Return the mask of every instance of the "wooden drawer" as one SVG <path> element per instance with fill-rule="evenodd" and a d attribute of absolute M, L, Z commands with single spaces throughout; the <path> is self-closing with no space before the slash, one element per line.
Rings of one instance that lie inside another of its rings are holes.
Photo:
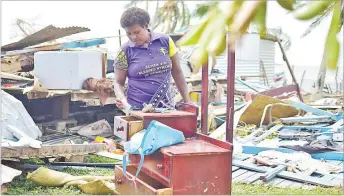
<path fill-rule="evenodd" d="M 143 166 L 141 170 L 143 172 L 144 172 L 160 182 L 166 186 L 171 187 L 172 185 L 171 181 L 172 177 L 171 175 L 172 161 L 172 157 L 168 154 L 160 153 L 162 152 L 158 151 L 148 156 L 145 156 Z M 138 165 L 140 160 L 140 156 L 138 155 L 130 155 L 130 160 L 132 165 Z"/>
<path fill-rule="evenodd" d="M 127 141 L 136 133 L 144 129 L 144 125 L 143 121 L 135 117 L 129 116 L 115 116 L 114 119 L 114 135 L 115 135 L 125 141 Z"/>
<path fill-rule="evenodd" d="M 127 179 L 123 174 L 123 170 L 121 166 L 115 166 L 115 178 L 116 190 L 122 195 L 172 195 L 172 189 L 165 186 L 154 179 L 147 175 L 143 172 L 140 172 L 138 178 L 135 182 Z M 127 168 L 127 174 L 131 179 L 135 174 L 137 169 L 136 167 L 132 165 L 128 165 Z"/>

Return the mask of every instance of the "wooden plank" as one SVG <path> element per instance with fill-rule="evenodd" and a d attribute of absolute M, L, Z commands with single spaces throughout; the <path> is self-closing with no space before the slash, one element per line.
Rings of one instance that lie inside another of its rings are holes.
<path fill-rule="evenodd" d="M 3 158 L 20 157 L 25 158 L 43 156 L 47 157 L 50 156 L 59 156 L 70 155 L 68 156 L 75 155 L 80 155 L 102 151 L 106 148 L 106 145 L 102 143 L 103 144 L 67 144 L 59 145 L 61 144 L 55 145 L 43 145 L 41 148 L 37 149 L 29 147 L 13 147 L 9 148 L 3 147 L 1 149 L 1 157 Z"/>
<path fill-rule="evenodd" d="M 294 184 L 294 181 L 289 180 L 285 180 L 283 181 L 277 185 L 275 186 L 281 188 L 285 188 L 289 187 L 293 182 Z"/>
<path fill-rule="evenodd" d="M 301 188 L 303 184 L 298 182 L 293 181 L 293 182 L 290 186 L 290 188 Z"/>
<path fill-rule="evenodd" d="M 295 117 L 281 118 L 279 119 L 283 122 L 281 123 L 292 123 L 309 122 L 326 122 L 331 121 L 331 117 L 327 116 L 307 116 L 303 117 Z"/>
<path fill-rule="evenodd" d="M 315 186 L 307 184 L 303 184 L 301 187 L 301 189 L 303 189 L 310 190 L 315 188 Z"/>
<path fill-rule="evenodd" d="M 341 115 L 336 115 L 330 112 L 328 112 L 324 110 L 318 109 L 303 103 L 294 101 L 291 101 L 289 104 L 295 107 L 304 111 L 309 112 L 315 115 L 323 116 L 327 116 L 332 117 L 330 118 L 336 121 L 337 121 L 341 119 Z"/>
<path fill-rule="evenodd" d="M 266 184 L 268 185 L 275 186 L 284 181 L 284 179 L 280 178 L 275 178 L 273 179 L 267 183 Z"/>
<path fill-rule="evenodd" d="M 248 159 L 254 156 L 255 155 L 249 154 L 238 154 L 234 156 L 234 159 L 242 160 L 243 161 Z"/>
<path fill-rule="evenodd" d="M 242 175 L 238 176 L 232 180 L 234 181 L 232 182 L 241 182 L 245 179 L 250 177 L 256 173 L 257 172 L 248 171 L 247 172 L 242 174 Z"/>
<path fill-rule="evenodd" d="M 243 150 L 243 153 L 252 154 L 257 154 L 263 151 L 270 150 L 274 150 L 285 153 L 292 153 L 297 151 L 293 151 L 295 150 L 284 148 L 273 148 L 267 147 L 249 146 L 244 146 L 246 145 L 242 146 Z M 344 160 L 344 156 L 343 152 L 339 152 L 331 151 L 333 152 L 328 152 L 311 154 L 312 158 L 317 159 L 334 160 L 338 160 L 342 161 Z"/>
<path fill-rule="evenodd" d="M 286 171 L 283 171 L 277 174 L 278 177 L 287 179 L 301 182 L 306 183 L 317 185 L 325 186 L 326 187 L 331 187 L 336 186 L 338 185 L 327 181 L 320 178 L 313 177 L 294 173 Z M 258 172 L 264 173 L 270 171 L 272 170 L 270 169 L 266 169 L 261 167 L 257 167 L 256 165 L 237 160 L 233 160 L 233 165 L 236 166 L 246 169 Z"/>
<path fill-rule="evenodd" d="M 285 171 L 287 167 L 286 165 L 278 165 L 277 167 L 270 171 L 265 173 L 259 177 L 261 178 L 260 179 L 264 182 L 268 182 L 273 179 L 276 175 L 282 171 Z"/>
<path fill-rule="evenodd" d="M 232 172 L 239 170 L 241 168 L 234 166 L 232 166 Z"/>
<path fill-rule="evenodd" d="M 241 174 L 245 173 L 249 171 L 244 169 L 240 169 L 232 173 L 232 179 L 236 178 L 238 176 L 243 175 Z"/>
<path fill-rule="evenodd" d="M 257 185 L 261 185 L 265 183 L 263 182 L 262 181 L 258 179 L 258 180 L 255 181 L 251 184 Z"/>
<path fill-rule="evenodd" d="M 343 184 L 343 178 L 339 179 L 341 178 L 332 178 L 334 179 L 330 180 L 331 183 L 336 184 L 338 185 L 336 186 L 340 186 L 343 187 L 344 182 Z"/>
<path fill-rule="evenodd" d="M 242 182 L 249 184 L 256 183 L 254 182 L 260 181 L 260 179 L 261 173 L 255 172 L 255 174 L 243 180 Z"/>
<path fill-rule="evenodd" d="M 297 181 L 311 184 L 315 185 L 319 185 L 327 187 L 339 186 L 338 185 L 327 181 L 320 178 L 313 177 L 299 174 L 292 173 L 290 172 L 284 171 L 277 175 L 279 176 L 288 179 Z"/>
<path fill-rule="evenodd" d="M 266 131 L 261 135 L 260 136 L 253 139 L 254 144 L 255 143 L 259 143 L 260 142 L 270 135 L 280 130 L 283 126 L 284 125 L 275 125 L 275 126 Z"/>

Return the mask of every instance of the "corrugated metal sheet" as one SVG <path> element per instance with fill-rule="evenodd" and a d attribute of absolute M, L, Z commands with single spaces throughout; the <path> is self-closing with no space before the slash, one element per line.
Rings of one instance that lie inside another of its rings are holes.
<path fill-rule="evenodd" d="M 241 41 L 237 44 L 236 49 L 236 60 L 245 61 L 251 61 L 249 62 L 255 61 L 259 61 L 259 51 L 260 39 L 258 34 L 248 34 L 244 35 Z"/>
<path fill-rule="evenodd" d="M 258 35 L 254 34 L 246 34 L 243 38 L 241 42 L 237 45 L 236 50 L 235 56 L 236 60 L 236 75 L 238 76 L 249 75 L 255 75 L 259 74 L 259 48 L 260 40 Z M 214 68 L 218 69 L 223 72 L 226 73 L 227 67 L 227 48 L 224 53 L 217 57 L 216 67 Z"/>
<path fill-rule="evenodd" d="M 73 27 L 59 28 L 55 27 L 52 25 L 48 26 L 43 29 L 33 34 L 32 34 L 17 42 L 6 45 L 1 47 L 2 52 L 3 51 L 9 51 L 22 49 L 26 47 L 36 45 L 42 43 L 60 38 L 78 33 L 85 32 L 91 30 L 89 28 L 81 27 Z"/>
<path fill-rule="evenodd" d="M 270 84 L 272 83 L 272 79 L 275 72 L 275 42 L 270 40 L 266 40 L 260 39 L 259 34 L 246 34 L 236 49 L 236 76 L 247 76 L 258 75 L 263 74 L 260 64 L 260 60 L 262 60 L 264 64 L 265 70 Z M 227 50 L 223 54 L 217 57 L 217 64 L 215 68 L 220 70 L 221 72 L 226 73 L 227 71 Z M 263 78 L 253 77 L 251 78 L 247 78 L 246 82 L 253 84 L 257 84 L 264 85 Z M 250 92 L 250 89 L 242 85 L 236 85 L 237 90 L 241 90 Z"/>
<path fill-rule="evenodd" d="M 273 76 L 275 72 L 275 42 L 268 40 L 260 40 L 260 48 L 259 55 L 260 53 L 260 58 L 263 62 L 265 70 L 270 85 L 273 81 Z M 263 78 L 260 79 L 260 84 L 264 84 Z"/>
<path fill-rule="evenodd" d="M 235 76 L 239 76 L 258 75 L 260 71 L 259 62 L 259 49 L 260 39 L 258 35 L 254 34 L 246 34 L 238 45 L 236 49 L 236 54 L 235 52 L 236 60 Z M 227 49 L 225 52 L 216 58 L 217 62 L 215 63 L 217 64 L 215 68 L 219 70 L 224 73 L 227 73 Z M 251 92 L 252 90 L 245 86 L 240 84 L 236 84 L 235 88 L 240 91 Z M 253 83 L 259 83 L 259 78 L 247 78 L 246 82 Z"/>

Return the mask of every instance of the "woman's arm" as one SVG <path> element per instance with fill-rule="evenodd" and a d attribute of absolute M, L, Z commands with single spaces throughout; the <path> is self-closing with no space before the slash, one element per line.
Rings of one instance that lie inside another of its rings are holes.
<path fill-rule="evenodd" d="M 127 100 L 126 96 L 125 98 L 124 87 L 127 77 L 128 69 L 128 65 L 127 58 L 125 52 L 121 49 L 120 49 L 116 57 L 114 64 L 114 71 L 115 77 L 113 85 L 114 87 L 114 91 L 116 98 L 116 104 L 120 109 L 130 108 L 130 106 L 127 101 Z"/>
<path fill-rule="evenodd" d="M 124 88 L 125 83 L 127 76 L 127 70 L 123 70 L 121 69 L 115 68 L 115 73 L 114 88 L 114 92 L 117 100 L 116 103 L 117 107 L 121 108 L 122 109 L 130 109 L 131 105 L 127 102 L 127 98 L 125 97 Z"/>
<path fill-rule="evenodd" d="M 182 97 L 184 102 L 186 103 L 190 102 L 189 94 L 186 81 L 184 76 L 180 65 L 180 61 L 178 53 L 176 53 L 171 57 L 170 57 L 172 61 L 172 76 L 174 79 L 176 85 Z"/>
<path fill-rule="evenodd" d="M 123 70 L 121 69 L 115 68 L 115 73 L 114 88 L 114 92 L 116 96 L 116 98 L 120 99 L 125 98 L 124 87 L 127 76 L 127 70 Z"/>

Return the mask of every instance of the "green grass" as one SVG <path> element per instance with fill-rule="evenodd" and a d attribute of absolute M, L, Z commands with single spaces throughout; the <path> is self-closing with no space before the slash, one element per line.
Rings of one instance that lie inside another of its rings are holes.
<path fill-rule="evenodd" d="M 41 165 L 45 163 L 42 159 L 38 158 L 30 158 L 28 159 L 22 159 L 21 162 L 27 164 L 34 164 Z"/>
<path fill-rule="evenodd" d="M 265 194 L 274 195 L 284 195 L 288 194 L 301 195 L 343 195 L 344 193 L 342 188 L 316 188 L 311 190 L 307 190 L 299 188 L 289 188 L 285 189 L 268 186 L 257 184 L 250 184 L 250 185 L 239 183 L 233 183 L 232 193 L 236 195 L 267 195 Z M 15 178 L 10 185 L 8 189 L 7 195 L 80 195 L 84 194 L 77 188 L 73 187 L 45 187 L 37 185 L 33 182 L 26 179 L 27 172 L 22 174 L 22 175 Z M 114 175 L 114 170 L 98 169 L 90 169 L 80 170 L 72 169 L 68 168 L 61 171 L 74 175 L 110 175 L 108 176 Z"/>
<path fill-rule="evenodd" d="M 101 156 L 92 154 L 87 154 L 89 155 L 85 155 L 84 160 L 84 162 L 91 163 L 116 163 L 120 161 L 121 160 L 118 160 L 114 159 Z"/>
<path fill-rule="evenodd" d="M 343 195 L 344 193 L 343 187 L 327 188 L 317 187 L 311 190 L 299 188 L 280 188 L 258 184 L 252 184 L 234 183 L 233 185 L 232 194 L 235 195 L 288 195 Z"/>

